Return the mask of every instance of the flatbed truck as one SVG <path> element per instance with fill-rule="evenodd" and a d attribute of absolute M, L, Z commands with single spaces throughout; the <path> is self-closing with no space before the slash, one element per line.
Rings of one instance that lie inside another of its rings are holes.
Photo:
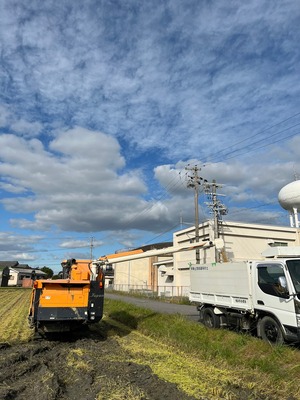
<path fill-rule="evenodd" d="M 236 262 L 212 263 L 192 265 L 190 269 L 191 279 L 191 286 L 189 300 L 197 305 L 201 322 L 208 327 L 213 328 L 229 327 L 243 331 L 255 332 L 258 337 L 273 344 L 280 344 L 284 342 L 300 343 L 300 246 L 273 249 L 265 253 L 265 257 L 261 259 Z"/>

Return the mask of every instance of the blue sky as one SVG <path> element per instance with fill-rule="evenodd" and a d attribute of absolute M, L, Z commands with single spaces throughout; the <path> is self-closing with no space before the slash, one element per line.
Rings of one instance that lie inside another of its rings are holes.
<path fill-rule="evenodd" d="M 97 257 L 119 249 L 172 239 L 172 230 L 180 228 L 180 218 L 191 224 L 194 219 L 193 191 L 187 188 L 187 165 L 198 165 L 204 178 L 222 183 L 222 200 L 230 210 L 225 219 L 283 225 L 288 225 L 288 215 L 278 206 L 277 196 L 280 188 L 300 175 L 299 149 L 300 145 L 300 51 L 300 7 L 297 1 L 290 0 L 211 1 L 188 0 L 116 1 L 77 0 L 45 1 L 0 0 L 0 254 L 2 260 L 16 259 L 34 266 L 48 265 L 55 269 L 65 257 L 86 258 L 90 256 L 90 244 L 93 237 L 93 255 Z M 210 218 L 205 196 L 200 195 L 200 219 Z"/>

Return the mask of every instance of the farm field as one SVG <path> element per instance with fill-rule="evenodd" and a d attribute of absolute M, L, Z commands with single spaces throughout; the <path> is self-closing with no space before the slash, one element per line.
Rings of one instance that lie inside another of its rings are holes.
<path fill-rule="evenodd" d="M 34 339 L 26 321 L 29 304 L 30 290 L 18 289 L 0 289 L 0 399 L 27 399 L 31 398 L 45 400 L 59 399 L 156 400 L 164 399 L 169 400 L 217 400 L 221 399 L 240 400 L 252 399 L 267 400 L 295 400 L 300 398 L 299 380 L 300 376 L 300 350 L 284 346 L 272 348 L 267 344 L 257 339 L 221 330 L 217 331 L 209 330 L 196 323 L 188 321 L 177 315 L 168 316 L 113 300 L 105 300 L 105 316 L 103 320 L 84 331 L 49 339 Z"/>
<path fill-rule="evenodd" d="M 0 342 L 9 342 L 13 343 L 18 341 L 25 342 L 29 341 L 33 337 L 33 332 L 29 328 L 27 324 L 26 317 L 28 313 L 31 289 L 15 288 L 1 288 L 0 293 Z"/>

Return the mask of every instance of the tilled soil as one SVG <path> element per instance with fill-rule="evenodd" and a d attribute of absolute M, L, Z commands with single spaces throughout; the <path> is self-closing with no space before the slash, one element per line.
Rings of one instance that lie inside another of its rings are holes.
<path fill-rule="evenodd" d="M 141 365 L 128 361 L 124 361 L 124 352 L 114 337 L 106 337 L 101 334 L 88 331 L 81 337 L 72 337 L 45 339 L 36 339 L 28 343 L 12 345 L 4 344 L 0 345 L 0 398 L 4 400 L 13 399 L 19 400 L 24 399 L 50 400 L 59 399 L 85 400 L 104 399 L 141 399 L 190 400 L 195 399 L 180 391 L 175 384 L 164 381 L 153 374 L 150 367 Z M 118 359 L 121 353 L 120 362 Z"/>

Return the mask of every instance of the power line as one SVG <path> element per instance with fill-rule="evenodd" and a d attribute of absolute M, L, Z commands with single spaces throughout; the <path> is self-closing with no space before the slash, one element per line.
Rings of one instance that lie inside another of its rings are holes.
<path fill-rule="evenodd" d="M 227 154 L 225 154 L 225 158 L 222 159 L 224 160 L 228 160 L 237 157 L 239 157 L 246 154 L 254 151 L 259 150 L 262 148 L 267 147 L 274 144 L 285 140 L 295 136 L 299 134 L 299 132 L 297 132 L 279 139 L 271 142 L 272 143 L 267 143 L 258 147 L 255 147 L 251 149 L 249 149 L 240 154 L 234 155 L 230 156 L 232 157 L 226 157 L 229 155 L 233 153 L 247 148 L 247 146 L 244 147 L 240 149 L 235 150 Z M 249 145 L 252 146 L 266 139 L 262 139 Z M 275 134 L 270 136 L 269 138 L 270 138 L 279 134 L 283 132 L 282 130 L 282 132 L 278 132 Z M 300 122 L 299 124 L 296 125 L 300 125 Z"/>
<path fill-rule="evenodd" d="M 147 244 L 153 241 L 167 233 L 172 232 L 175 228 L 179 226 L 178 222 L 177 224 L 172 227 L 169 229 L 154 237 L 146 242 L 144 243 Z"/>
<path fill-rule="evenodd" d="M 274 201 L 272 202 L 265 203 L 255 206 L 251 207 L 247 207 L 241 208 L 237 211 L 235 211 L 230 215 L 235 214 L 233 215 L 240 213 L 240 212 L 244 212 L 246 210 L 258 209 L 259 208 L 271 205 L 274 205 L 278 203 L 279 202 Z"/>
<path fill-rule="evenodd" d="M 267 143 L 261 146 L 250 149 L 248 148 L 254 146 L 262 142 L 270 139 L 275 136 L 279 135 L 287 131 L 300 125 L 300 122 L 272 134 L 250 143 L 237 149 L 233 149 L 232 148 L 240 144 L 250 140 L 262 133 L 274 127 L 279 125 L 296 116 L 300 114 L 300 113 L 295 114 L 295 115 L 269 127 L 253 135 L 234 144 L 229 146 L 224 149 L 212 154 L 208 155 L 206 159 L 210 159 L 210 162 L 216 161 L 219 159 L 223 161 L 228 160 L 232 158 L 239 157 L 252 151 L 258 150 L 261 148 L 269 146 L 273 144 L 290 138 L 298 134 L 300 132 L 296 132 L 286 136 L 282 137 L 278 140 Z M 235 153 L 240 152 L 245 149 L 249 149 L 248 150 L 237 155 L 233 155 Z M 225 152 L 226 149 L 231 149 L 231 151 Z M 231 155 L 233 156 L 229 157 Z"/>
<path fill-rule="evenodd" d="M 240 154 L 233 156 L 224 158 L 223 160 L 225 161 L 234 158 L 239 157 L 246 154 L 262 149 L 262 148 L 270 146 L 290 138 L 295 136 L 300 133 L 298 132 L 296 133 L 295 133 L 285 137 L 272 142 L 252 149 L 248 149 L 248 150 Z"/>
<path fill-rule="evenodd" d="M 292 119 L 299 115 L 300 115 L 300 112 L 297 113 L 287 118 L 260 131 L 251 136 L 239 141 L 234 144 L 227 147 L 222 150 L 221 149 L 221 153 L 232 148 L 238 145 L 254 138 L 263 133 Z M 220 157 L 220 151 L 219 151 L 210 154 L 207 156 L 207 160 L 212 158 L 213 160 L 216 156 Z M 274 134 L 274 135 L 279 134 L 300 124 L 296 124 L 292 126 Z M 227 154 L 231 154 L 232 152 L 240 150 L 248 146 L 245 146 L 240 149 L 233 150 Z M 270 136 L 268 136 L 260 140 L 265 140 L 273 136 L 273 134 Z M 256 143 L 255 141 L 254 144 Z M 226 157 L 226 152 L 225 155 Z"/>

